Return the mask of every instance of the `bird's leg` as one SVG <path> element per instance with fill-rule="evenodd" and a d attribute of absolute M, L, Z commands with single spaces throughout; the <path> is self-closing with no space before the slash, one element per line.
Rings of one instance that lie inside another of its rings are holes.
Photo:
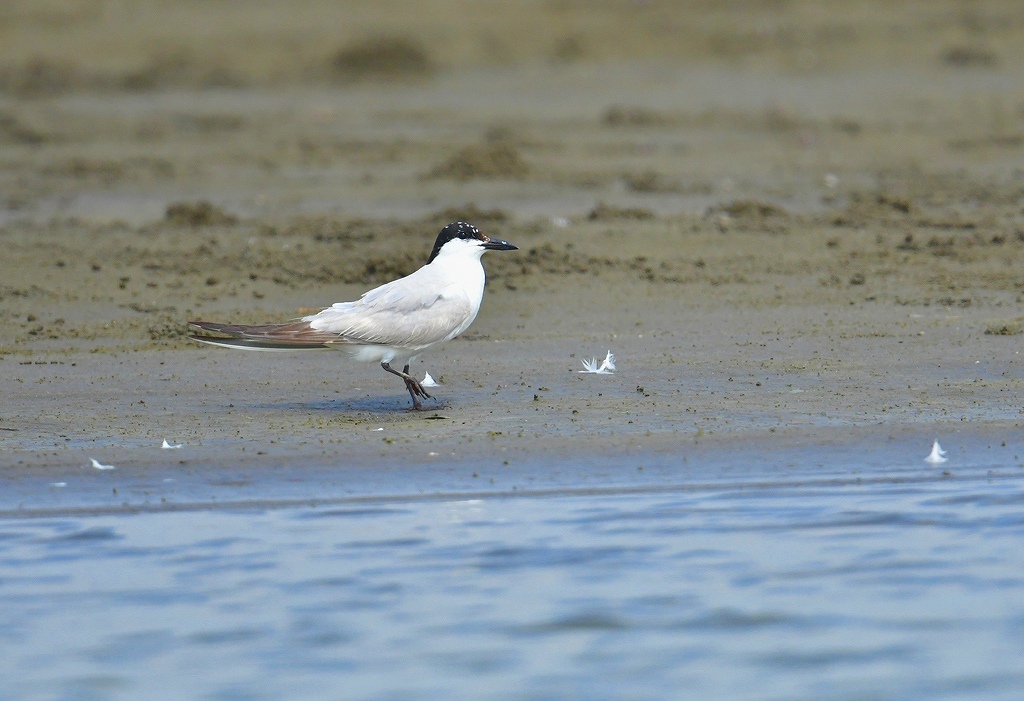
<path fill-rule="evenodd" d="M 407 388 L 414 400 L 414 405 L 418 403 L 414 399 L 418 396 L 424 398 L 431 398 L 430 394 L 426 392 L 421 383 L 409 374 L 410 365 L 406 364 L 403 369 L 402 376 L 406 383 Z"/>
<path fill-rule="evenodd" d="M 403 379 L 409 392 L 413 402 L 413 408 L 416 410 L 423 410 L 422 404 L 419 400 L 420 397 L 425 398 L 430 398 L 430 395 L 425 391 L 420 382 L 408 374 L 410 367 L 407 363 L 401 372 L 394 369 L 386 362 L 382 362 L 381 365 L 384 370 Z"/>

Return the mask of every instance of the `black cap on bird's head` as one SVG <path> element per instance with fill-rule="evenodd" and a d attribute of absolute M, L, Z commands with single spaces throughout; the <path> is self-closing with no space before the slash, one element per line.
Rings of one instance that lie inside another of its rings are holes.
<path fill-rule="evenodd" d="M 479 242 L 481 247 L 486 250 L 517 250 L 517 246 L 502 240 L 492 239 L 482 233 L 477 227 L 462 221 L 458 221 L 445 226 L 438 235 L 427 264 L 434 260 L 440 252 L 443 246 L 450 241 L 457 239 Z"/>

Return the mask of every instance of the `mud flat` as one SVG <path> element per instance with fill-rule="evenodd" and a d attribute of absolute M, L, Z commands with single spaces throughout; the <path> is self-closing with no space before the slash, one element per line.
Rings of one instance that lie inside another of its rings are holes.
<path fill-rule="evenodd" d="M 411 25 L 360 6 L 330 33 L 330 22 L 303 23 L 325 7 L 301 2 L 283 24 L 258 13 L 242 21 L 227 8 L 202 17 L 155 4 L 113 22 L 101 10 L 9 2 L 0 65 L 0 461 L 16 495 L 5 506 L 190 503 L 232 498 L 230 483 L 213 491 L 211 473 L 230 471 L 248 500 L 286 491 L 278 473 L 262 496 L 245 486 L 262 474 L 345 467 L 336 496 L 380 470 L 396 477 L 377 491 L 397 494 L 404 469 L 427 491 L 472 491 L 478 481 L 508 490 L 529 478 L 551 486 L 629 482 L 642 463 L 670 465 L 712 446 L 743 450 L 911 440 L 1013 446 L 1021 426 L 1024 251 L 1024 16 L 1015 3 L 904 3 L 886 15 L 854 2 L 824 19 L 806 2 L 730 15 L 655 1 L 623 17 L 606 8 L 576 15 L 545 6 L 511 19 L 494 12 L 453 25 L 457 4 L 436 3 L 436 21 Z M 420 266 L 439 227 L 459 217 L 520 245 L 518 254 L 485 257 L 490 282 L 480 318 L 466 336 L 425 356 L 416 368 L 441 380 L 432 412 L 409 413 L 402 387 L 377 368 L 354 366 L 336 355 L 239 355 L 193 345 L 183 337 L 187 318 L 277 321 L 350 297 Z M 64 497 L 93 459 L 139 481 L 103 499 Z M 619 361 L 615 376 L 580 375 L 580 360 L 612 350 Z M 193 488 L 173 493 L 161 469 L 201 473 Z M 569 478 L 551 476 L 558 464 L 572 465 Z M 266 39 L 251 53 L 253 31 Z M 110 42 L 85 40 L 106 30 Z M 184 448 L 160 450 L 164 438 Z"/>

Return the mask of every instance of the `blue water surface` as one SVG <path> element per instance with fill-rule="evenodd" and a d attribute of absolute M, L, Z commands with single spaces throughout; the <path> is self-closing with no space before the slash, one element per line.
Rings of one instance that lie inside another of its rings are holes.
<path fill-rule="evenodd" d="M 1024 478 L 1011 473 L 919 481 L 765 484 L 560 496 L 499 496 L 461 500 L 405 499 L 274 509 L 230 508 L 52 518 L 8 518 L 0 521 L 0 698 L 7 699 L 929 699 L 1020 699 L 1024 683 Z"/>

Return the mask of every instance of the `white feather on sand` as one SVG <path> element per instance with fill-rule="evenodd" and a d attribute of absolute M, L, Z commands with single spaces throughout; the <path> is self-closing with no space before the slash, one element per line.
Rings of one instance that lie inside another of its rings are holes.
<path fill-rule="evenodd" d="M 597 358 L 591 358 L 589 361 L 585 359 L 581 359 L 584 369 L 577 372 L 584 374 L 614 374 L 616 369 L 615 362 L 615 355 L 609 350 L 606 355 L 605 359 L 598 364 Z"/>

